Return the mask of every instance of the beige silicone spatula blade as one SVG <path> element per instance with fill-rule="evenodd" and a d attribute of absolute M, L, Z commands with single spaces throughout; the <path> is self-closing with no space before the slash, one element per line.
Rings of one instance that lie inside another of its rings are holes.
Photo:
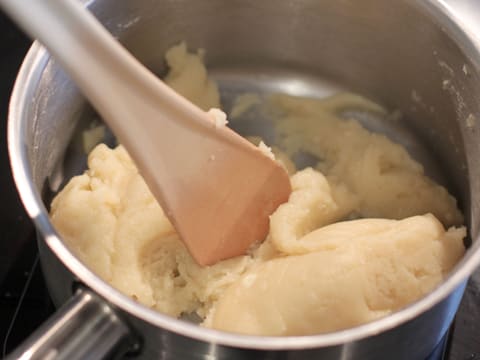
<path fill-rule="evenodd" d="M 85 95 L 107 123 L 134 160 L 154 195 L 166 211 L 192 255 L 198 263 L 204 265 L 244 253 L 252 243 L 263 240 L 268 230 L 268 217 L 279 204 L 287 200 L 290 192 L 290 183 L 287 175 L 281 167 L 245 140 L 226 128 L 217 126 L 206 113 L 175 93 L 153 75 L 122 47 L 113 38 L 79 2 L 60 0 L 0 0 L 0 6 L 31 35 L 39 39 L 65 68 Z"/>
<path fill-rule="evenodd" d="M 260 152 L 260 150 L 226 128 L 217 130 L 229 143 L 223 143 L 217 152 L 207 156 L 198 172 L 184 188 L 178 189 L 179 195 L 176 201 L 171 200 L 167 207 L 172 210 L 174 224 L 193 257 L 202 265 L 212 264 L 220 260 L 243 254 L 256 242 L 264 241 L 269 229 L 269 215 L 282 203 L 287 201 L 291 190 L 289 177 L 281 166 Z M 191 145 L 192 152 L 199 148 L 201 144 Z"/>

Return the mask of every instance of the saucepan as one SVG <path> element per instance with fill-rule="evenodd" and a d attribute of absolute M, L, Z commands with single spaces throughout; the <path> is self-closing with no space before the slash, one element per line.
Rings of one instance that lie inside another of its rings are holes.
<path fill-rule="evenodd" d="M 163 55 L 170 46 L 184 40 L 193 49 L 206 48 L 206 63 L 222 92 L 222 102 L 228 107 L 234 95 L 246 91 L 282 92 L 295 95 L 316 96 L 343 89 L 359 93 L 398 113 L 402 129 L 412 135 L 404 142 L 407 149 L 425 165 L 426 169 L 455 195 L 464 214 L 468 230 L 467 253 L 443 283 L 425 297 L 385 318 L 347 330 L 310 336 L 268 337 L 239 335 L 208 329 L 158 313 L 137 303 L 102 281 L 71 253 L 49 221 L 48 208 L 52 196 L 67 178 L 84 170 L 86 157 L 78 148 L 78 135 L 96 115 L 69 78 L 41 45 L 35 42 L 26 57 L 17 79 L 10 105 L 8 132 L 9 151 L 15 180 L 25 207 L 36 225 L 42 267 L 52 299 L 61 309 L 11 356 L 27 354 L 37 358 L 96 358 L 126 354 L 138 358 L 185 359 L 425 359 L 442 338 L 453 320 L 469 276 L 480 262 L 479 220 L 480 211 L 480 44 L 475 30 L 461 17 L 468 14 L 471 25 L 474 11 L 480 11 L 474 0 L 457 2 L 466 12 L 456 12 L 455 3 L 438 0 L 261 0 L 207 0 L 93 0 L 85 3 L 100 21 L 142 62 L 160 76 L 166 73 Z M 422 154 L 413 137 L 439 166 L 436 170 Z M 257 126 L 267 126 L 259 121 Z"/>

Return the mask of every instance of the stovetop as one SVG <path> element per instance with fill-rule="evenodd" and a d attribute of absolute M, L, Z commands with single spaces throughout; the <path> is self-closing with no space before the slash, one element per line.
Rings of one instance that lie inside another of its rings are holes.
<path fill-rule="evenodd" d="M 55 309 L 50 300 L 39 264 L 35 230 L 20 201 L 15 188 L 9 167 L 6 142 L 7 107 L 12 86 L 21 62 L 31 42 L 0 12 L 0 189 L 1 193 L 0 212 L 0 340 L 2 357 L 13 349 L 39 326 Z M 430 360 L 480 360 L 480 269 L 471 278 L 455 321 L 444 340 L 431 352 Z"/>

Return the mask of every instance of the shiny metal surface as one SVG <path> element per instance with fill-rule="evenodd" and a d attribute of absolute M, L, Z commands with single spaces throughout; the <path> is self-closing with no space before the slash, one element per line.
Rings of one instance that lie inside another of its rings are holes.
<path fill-rule="evenodd" d="M 79 290 L 68 302 L 61 307 L 49 321 L 43 324 L 22 346 L 18 348 L 5 359 L 26 359 L 37 360 L 44 359 L 70 360 L 87 359 L 100 359 L 108 356 L 113 357 L 118 348 L 122 348 L 119 344 L 129 344 L 129 330 L 113 311 L 93 294 L 88 291 Z"/>
<path fill-rule="evenodd" d="M 480 107 L 480 41 L 472 33 L 463 31 L 459 13 L 453 13 L 448 2 L 430 0 L 424 1 L 345 0 L 336 2 L 315 0 L 261 1 L 246 0 L 195 2 L 184 0 L 97 0 L 90 2 L 90 7 L 103 23 L 143 62 L 160 75 L 165 72 L 163 55 L 168 46 L 186 39 L 191 48 L 204 47 L 207 51 L 206 62 L 220 83 L 226 107 L 231 96 L 248 89 L 255 89 L 321 96 L 324 92 L 342 88 L 362 93 L 392 109 L 400 109 L 403 115 L 400 130 L 384 119 L 379 131 L 410 135 L 398 137 L 435 177 L 441 179 L 456 196 L 465 214 L 471 242 L 466 256 L 441 286 L 423 299 L 386 318 L 348 330 L 316 336 L 275 338 L 234 335 L 203 328 L 159 314 L 138 304 L 114 290 L 89 271 L 70 253 L 49 223 L 44 203 L 65 177 L 81 170 L 83 160 L 75 156 L 75 148 L 70 145 L 76 131 L 91 114 L 69 79 L 37 44 L 32 48 L 19 76 L 11 103 L 9 134 L 9 147 L 14 175 L 24 203 L 44 238 L 39 241 L 42 254 L 42 264 L 56 303 L 63 303 L 71 294 L 72 273 L 110 303 L 144 339 L 141 358 L 156 357 L 166 359 L 308 359 L 318 357 L 324 359 L 423 359 L 428 355 L 450 324 L 462 295 L 466 279 L 480 262 L 480 243 L 477 239 L 480 201 L 480 151 L 478 143 Z M 268 133 L 268 122 L 260 122 L 256 131 Z M 378 126 L 378 119 L 367 119 L 367 125 Z"/>
<path fill-rule="evenodd" d="M 480 308 L 479 304 L 480 294 L 480 270 L 476 269 L 469 281 L 459 309 L 456 315 L 453 326 L 450 331 L 449 347 L 445 359 L 454 360 L 477 359 L 480 355 L 480 342 L 478 320 L 480 317 Z"/>

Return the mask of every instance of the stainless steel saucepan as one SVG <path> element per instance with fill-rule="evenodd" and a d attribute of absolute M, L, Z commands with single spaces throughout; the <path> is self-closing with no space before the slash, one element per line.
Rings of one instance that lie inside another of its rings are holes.
<path fill-rule="evenodd" d="M 191 48 L 206 48 L 208 67 L 220 86 L 225 109 L 229 110 L 235 95 L 245 92 L 277 92 L 318 97 L 343 89 L 358 92 L 402 114 L 401 122 L 357 115 L 366 126 L 386 133 L 405 145 L 414 157 L 423 162 L 429 174 L 447 186 L 458 199 L 469 229 L 468 252 L 443 283 L 426 297 L 388 317 L 351 329 L 321 335 L 279 338 L 237 335 L 208 329 L 160 314 L 135 302 L 106 284 L 81 263 L 70 251 L 50 223 L 47 210 L 52 195 L 67 178 L 84 170 L 85 156 L 78 146 L 78 136 L 95 115 L 71 81 L 38 43 L 33 44 L 19 73 L 10 104 L 8 135 L 10 157 L 16 183 L 25 206 L 37 227 L 42 266 L 52 298 L 57 305 L 64 304 L 55 316 L 11 356 L 41 358 L 98 358 L 128 352 L 132 357 L 170 359 L 424 359 L 444 335 L 456 312 L 468 277 L 480 262 L 479 220 L 480 209 L 480 27 L 476 29 L 475 12 L 480 12 L 475 0 L 450 1 L 443 0 L 230 0 L 93 0 L 85 3 L 103 24 L 136 56 L 147 66 L 160 75 L 165 73 L 163 54 L 173 44 L 185 39 Z M 241 133 L 269 136 L 268 120 L 231 123 Z"/>

